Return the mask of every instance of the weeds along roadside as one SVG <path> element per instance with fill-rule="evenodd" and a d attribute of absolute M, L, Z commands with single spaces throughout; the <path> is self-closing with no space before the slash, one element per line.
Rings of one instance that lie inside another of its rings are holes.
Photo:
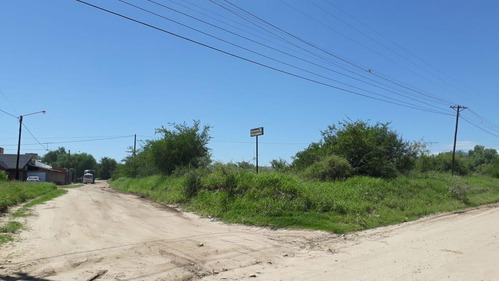
<path fill-rule="evenodd" d="M 67 191 L 58 187 L 54 184 L 50 183 L 33 183 L 6 181 L 0 181 L 0 216 L 5 216 L 4 223 L 0 223 L 0 244 L 15 240 L 11 235 L 22 229 L 22 225 L 18 220 L 29 215 L 29 209 L 35 205 L 40 204 L 67 193 Z M 15 212 L 7 213 L 8 208 L 16 206 L 20 206 Z"/>
<path fill-rule="evenodd" d="M 341 181 L 323 182 L 303 179 L 295 175 L 273 172 L 256 174 L 251 171 L 225 166 L 221 166 L 208 170 L 193 170 L 180 177 L 152 176 L 138 179 L 122 178 L 111 181 L 111 187 L 121 191 L 143 195 L 159 203 L 180 205 L 184 210 L 192 211 L 200 215 L 214 217 L 230 223 L 239 223 L 277 228 L 295 228 L 321 230 L 342 233 L 387 225 L 417 219 L 427 215 L 443 212 L 454 211 L 470 207 L 498 202 L 498 178 L 491 178 L 483 176 L 471 176 L 459 177 L 441 173 L 414 174 L 410 176 L 400 176 L 394 179 L 384 179 L 365 177 L 356 177 Z"/>

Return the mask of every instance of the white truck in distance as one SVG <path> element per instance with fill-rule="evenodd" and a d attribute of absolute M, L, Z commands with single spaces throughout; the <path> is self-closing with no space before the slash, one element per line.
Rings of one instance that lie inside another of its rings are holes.
<path fill-rule="evenodd" d="M 94 183 L 94 175 L 90 173 L 85 173 L 83 176 L 83 183 L 85 184 L 90 183 Z"/>

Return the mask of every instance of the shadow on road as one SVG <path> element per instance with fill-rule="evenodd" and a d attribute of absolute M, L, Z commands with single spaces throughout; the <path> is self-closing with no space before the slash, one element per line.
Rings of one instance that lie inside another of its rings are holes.
<path fill-rule="evenodd" d="M 0 280 L 5 281 L 15 281 L 19 280 L 34 281 L 49 281 L 49 279 L 42 278 L 31 276 L 25 273 L 21 272 L 17 272 L 13 274 L 8 276 L 2 275 L 0 276 Z"/>

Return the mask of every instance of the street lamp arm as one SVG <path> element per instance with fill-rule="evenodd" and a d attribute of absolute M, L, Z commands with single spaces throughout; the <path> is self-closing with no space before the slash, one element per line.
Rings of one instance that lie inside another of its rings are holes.
<path fill-rule="evenodd" d="M 45 114 L 47 112 L 44 110 L 40 111 L 27 114 L 21 115 L 22 116 L 27 116 L 36 114 L 41 113 Z"/>

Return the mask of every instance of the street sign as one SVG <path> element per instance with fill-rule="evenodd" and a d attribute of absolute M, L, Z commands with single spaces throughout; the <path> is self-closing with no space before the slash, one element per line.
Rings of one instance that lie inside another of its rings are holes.
<path fill-rule="evenodd" d="M 250 136 L 253 137 L 255 136 L 256 140 L 256 172 L 258 175 L 258 136 L 263 135 L 264 133 L 264 129 L 263 127 L 259 127 L 259 128 L 250 129 Z"/>
<path fill-rule="evenodd" d="M 264 128 L 262 127 L 258 127 L 260 128 L 255 128 L 250 130 L 250 135 L 251 137 L 263 135 L 264 133 Z"/>

